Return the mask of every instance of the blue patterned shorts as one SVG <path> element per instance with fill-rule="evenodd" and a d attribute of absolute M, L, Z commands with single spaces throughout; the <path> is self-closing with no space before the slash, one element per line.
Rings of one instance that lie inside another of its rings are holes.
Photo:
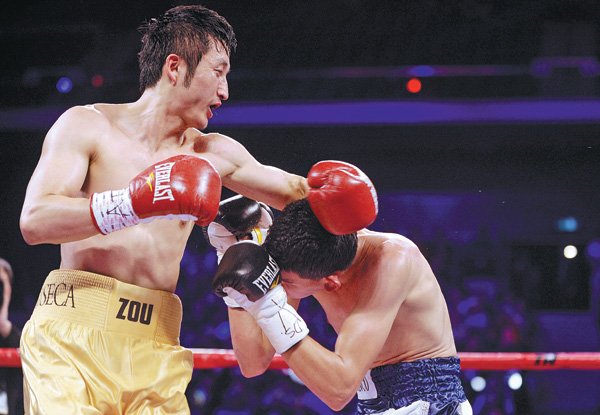
<path fill-rule="evenodd" d="M 463 390 L 459 376 L 460 372 L 460 357 L 424 359 L 411 362 L 404 362 L 376 367 L 369 371 L 358 392 L 359 401 L 357 411 L 357 415 L 378 414 L 389 410 L 419 406 L 420 410 L 414 413 L 423 413 L 428 415 L 439 414 L 468 414 L 470 408 Z M 405 413 L 413 413 L 411 409 Z M 421 401 L 423 404 L 414 404 Z"/>

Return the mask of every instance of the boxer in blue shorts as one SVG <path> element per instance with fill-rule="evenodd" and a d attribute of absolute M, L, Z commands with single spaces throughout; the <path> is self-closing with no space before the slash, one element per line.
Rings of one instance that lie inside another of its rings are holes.
<path fill-rule="evenodd" d="M 302 382 L 333 410 L 342 410 L 358 392 L 358 414 L 415 415 L 451 414 L 472 415 L 472 410 L 459 380 L 460 368 L 447 306 L 439 285 L 428 263 L 414 243 L 402 235 L 374 232 L 364 229 L 355 233 L 335 235 L 325 230 L 316 218 L 309 202 L 304 199 L 289 204 L 274 221 L 263 246 L 245 241 L 232 245 L 225 250 L 213 282 L 213 289 L 228 304 L 232 343 L 243 374 L 248 377 L 259 375 L 266 370 L 275 353 L 279 353 Z M 332 352 L 311 338 L 306 324 L 296 311 L 300 299 L 311 295 L 320 303 L 338 336 Z"/>

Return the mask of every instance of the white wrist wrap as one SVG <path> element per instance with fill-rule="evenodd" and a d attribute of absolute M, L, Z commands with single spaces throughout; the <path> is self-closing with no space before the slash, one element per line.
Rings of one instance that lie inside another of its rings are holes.
<path fill-rule="evenodd" d="M 246 296 L 233 289 L 228 287 L 223 290 L 248 312 L 253 315 L 256 321 L 275 349 L 277 353 L 281 354 L 288 350 L 308 335 L 309 330 L 305 322 L 298 314 L 294 308 L 287 303 L 287 296 L 282 286 L 278 285 L 264 296 L 255 302 L 251 302 Z"/>
<path fill-rule="evenodd" d="M 93 219 L 101 233 L 106 234 L 141 223 L 139 217 L 134 213 L 128 188 L 115 191 L 107 191 L 93 194 L 91 200 L 90 206 L 92 213 Z"/>
<path fill-rule="evenodd" d="M 224 296 L 223 299 L 226 305 L 230 308 L 242 308 L 234 299 L 229 296 Z"/>
<path fill-rule="evenodd" d="M 286 303 L 281 307 L 276 315 L 259 319 L 256 321 L 275 349 L 277 353 L 281 354 L 288 350 L 308 335 L 309 330 L 305 322 L 297 313 L 293 307 Z"/>

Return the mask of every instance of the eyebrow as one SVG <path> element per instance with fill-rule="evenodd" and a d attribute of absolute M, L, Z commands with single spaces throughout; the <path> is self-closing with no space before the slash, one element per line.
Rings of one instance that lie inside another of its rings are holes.
<path fill-rule="evenodd" d="M 231 68 L 229 62 L 228 62 L 224 59 L 220 59 L 216 62 L 215 62 L 214 66 L 217 67 L 221 66 L 225 68 L 223 69 L 226 69 L 227 73 L 229 73 L 231 72 Z"/>

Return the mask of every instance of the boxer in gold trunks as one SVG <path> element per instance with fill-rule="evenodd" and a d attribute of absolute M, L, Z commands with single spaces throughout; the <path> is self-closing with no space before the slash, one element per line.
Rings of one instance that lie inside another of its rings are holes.
<path fill-rule="evenodd" d="M 182 307 L 174 293 L 185 245 L 195 223 L 208 224 L 218 209 L 222 184 L 257 197 L 277 208 L 305 194 L 305 179 L 261 165 L 239 143 L 220 134 L 202 134 L 214 112 L 229 96 L 226 76 L 230 68 L 230 53 L 237 47 L 234 32 L 226 20 L 213 11 L 199 6 L 178 6 L 145 24 L 139 61 L 142 96 L 135 102 L 123 104 L 97 104 L 70 108 L 55 123 L 46 136 L 39 161 L 28 186 L 20 221 L 23 236 L 28 244 L 61 244 L 61 269 L 51 273 L 43 285 L 34 312 L 24 328 L 21 343 L 26 414 L 114 414 L 127 413 L 188 414 L 189 410 L 184 393 L 193 371 L 192 353 L 178 344 Z"/>
<path fill-rule="evenodd" d="M 175 294 L 180 264 L 189 235 L 195 225 L 208 225 L 217 215 L 222 185 L 277 209 L 320 189 L 310 189 L 307 179 L 260 163 L 239 143 L 221 134 L 202 134 L 214 112 L 229 96 L 227 77 L 230 67 L 230 55 L 237 45 L 233 30 L 224 18 L 202 6 L 177 6 L 143 26 L 142 48 L 139 54 L 141 96 L 136 102 L 121 104 L 98 104 L 74 107 L 66 111 L 49 130 L 44 142 L 40 159 L 28 185 L 20 221 L 22 235 L 28 244 L 61 244 L 61 269 L 51 272 L 44 283 L 35 309 L 22 334 L 21 351 L 24 379 L 25 408 L 27 414 L 189 414 L 184 393 L 193 371 L 192 353 L 178 344 L 182 307 Z M 351 192 L 364 200 L 363 193 Z"/>

